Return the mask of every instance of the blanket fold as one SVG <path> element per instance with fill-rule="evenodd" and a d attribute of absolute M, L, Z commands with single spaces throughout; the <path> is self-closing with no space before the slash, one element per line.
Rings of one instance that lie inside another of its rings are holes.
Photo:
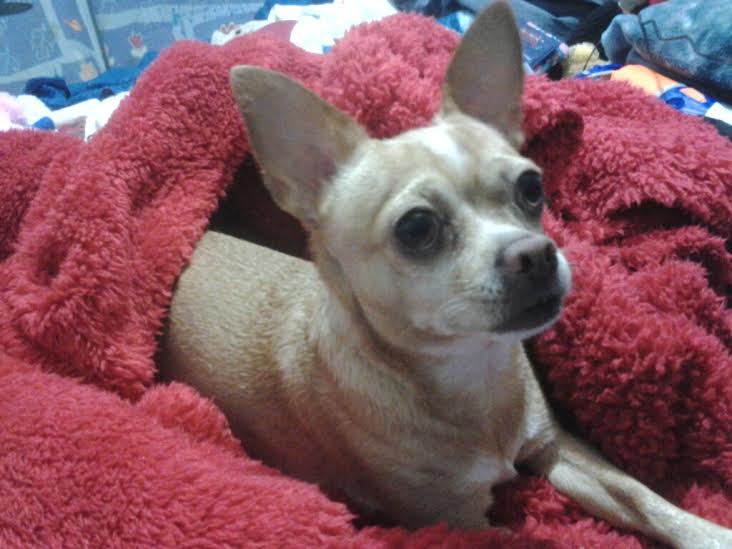
<path fill-rule="evenodd" d="M 246 132 L 229 90 L 228 71 L 235 64 L 257 64 L 287 73 L 358 119 L 374 137 L 387 137 L 428 122 L 439 106 L 441 80 L 458 37 L 425 17 L 402 14 L 353 29 L 326 56 L 316 56 L 257 32 L 219 47 L 190 42 L 176 43 L 150 67 L 104 129 L 87 143 L 54 134 L 16 130 L 0 135 L 0 546 L 103 546 L 368 546 L 642 547 L 651 542 L 590 517 L 541 478 L 522 478 L 497 489 L 493 520 L 515 531 L 458 532 L 439 526 L 414 532 L 382 527 L 357 529 L 348 510 L 309 485 L 284 476 L 247 457 L 216 407 L 183 385 L 154 386 L 156 342 L 175 283 L 226 191 L 240 213 L 240 226 L 303 256 L 301 229 L 267 200 L 249 154 Z M 546 230 L 566 251 L 574 271 L 574 288 L 560 323 L 528 346 L 552 404 L 611 460 L 689 510 L 732 527 L 732 317 L 728 304 L 732 280 L 732 146 L 712 129 L 618 82 L 552 81 L 532 77 L 525 92 L 525 152 L 542 166 L 549 207 L 544 219 Z"/>

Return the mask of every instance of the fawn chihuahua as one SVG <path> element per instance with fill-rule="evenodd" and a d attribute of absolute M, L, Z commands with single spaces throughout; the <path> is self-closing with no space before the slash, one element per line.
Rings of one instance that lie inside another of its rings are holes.
<path fill-rule="evenodd" d="M 520 154 L 523 77 L 520 40 L 512 12 L 504 1 L 498 0 L 478 16 L 454 54 L 444 79 L 442 107 L 430 125 L 384 140 L 370 139 L 355 121 L 283 75 L 257 67 L 237 66 L 231 70 L 232 87 L 247 127 L 252 148 L 273 199 L 298 219 L 309 233 L 313 264 L 212 231 L 203 237 L 176 288 L 162 348 L 161 368 L 165 377 L 187 382 L 217 403 L 249 453 L 287 473 L 315 483 L 359 509 L 380 512 L 411 528 L 443 521 L 460 528 L 487 528 L 493 486 L 515 476 L 518 463 L 541 475 L 589 511 L 617 526 L 636 530 L 677 547 L 732 547 L 732 532 L 675 507 L 563 430 L 553 417 L 523 349 L 522 340 L 546 329 L 556 320 L 571 284 L 570 268 L 561 251 L 542 232 L 540 221 L 543 204 L 540 168 Z"/>

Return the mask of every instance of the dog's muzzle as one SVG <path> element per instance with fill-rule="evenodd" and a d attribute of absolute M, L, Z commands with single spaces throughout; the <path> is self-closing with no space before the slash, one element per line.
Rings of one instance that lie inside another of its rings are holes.
<path fill-rule="evenodd" d="M 502 277 L 506 300 L 505 320 L 495 330 L 501 332 L 524 331 L 542 327 L 557 318 L 561 310 L 562 301 L 567 291 L 560 280 L 558 251 L 553 241 L 543 235 L 529 234 L 518 238 L 508 243 L 499 251 L 496 261 L 496 268 Z"/>

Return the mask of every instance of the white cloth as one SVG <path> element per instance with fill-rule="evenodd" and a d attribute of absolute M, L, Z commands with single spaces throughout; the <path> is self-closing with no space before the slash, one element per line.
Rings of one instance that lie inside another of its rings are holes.
<path fill-rule="evenodd" d="M 18 102 L 16 97 L 5 92 L 0 92 L 0 131 L 5 131 L 17 128 L 22 128 L 25 120 L 22 106 Z"/>
<path fill-rule="evenodd" d="M 37 96 L 24 94 L 16 97 L 17 102 L 22 106 L 24 114 L 25 122 L 28 126 L 31 126 L 43 117 L 50 117 L 52 112 L 50 108 L 45 105 Z"/>
<path fill-rule="evenodd" d="M 212 33 L 211 44 L 216 45 L 223 45 L 235 38 L 242 35 L 254 32 L 271 23 L 270 21 L 264 20 L 255 20 L 242 24 L 232 24 L 224 26 Z"/>
<path fill-rule="evenodd" d="M 314 53 L 323 53 L 333 46 L 336 40 L 343 37 L 350 28 L 361 23 L 375 21 L 398 12 L 387 0 L 335 0 L 331 3 L 308 5 L 289 5 L 275 4 L 271 9 L 266 21 L 252 21 L 242 25 L 227 25 L 212 33 L 211 44 L 222 45 L 241 35 L 256 31 L 268 24 L 278 21 L 297 21 L 291 32 L 290 41 L 302 49 Z"/>
<path fill-rule="evenodd" d="M 708 118 L 713 118 L 724 122 L 729 125 L 732 125 L 732 107 L 726 105 L 721 103 L 717 102 L 710 107 L 704 115 Z"/>
<path fill-rule="evenodd" d="M 291 42 L 301 48 L 314 53 L 322 53 L 334 45 L 335 40 L 342 38 L 347 31 L 354 26 L 361 23 L 375 21 L 398 12 L 387 0 L 371 0 L 367 2 L 359 0 L 336 0 L 331 3 L 302 6 L 294 5 L 282 5 L 276 4 L 270 11 L 268 21 L 297 20 L 291 34 Z"/>
<path fill-rule="evenodd" d="M 90 139 L 98 130 L 105 126 L 113 113 L 118 107 L 123 99 L 128 96 L 130 92 L 124 92 L 108 97 L 103 100 L 91 99 L 57 110 L 50 110 L 38 97 L 31 95 L 21 95 L 12 98 L 22 111 L 20 119 L 7 127 L 0 122 L 0 130 L 31 127 L 44 117 L 51 119 L 55 129 L 66 129 L 70 133 L 86 140 Z"/>
<path fill-rule="evenodd" d="M 107 123 L 112 114 L 129 92 L 124 92 L 108 97 L 103 100 L 95 99 L 91 99 L 60 109 L 51 112 L 49 116 L 54 121 L 54 126 L 58 129 L 70 126 L 79 126 L 81 135 L 78 136 L 88 140 L 100 129 Z"/>

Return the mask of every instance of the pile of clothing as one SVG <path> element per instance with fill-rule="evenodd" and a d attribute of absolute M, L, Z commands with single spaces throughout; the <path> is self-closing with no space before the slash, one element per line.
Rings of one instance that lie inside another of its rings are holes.
<path fill-rule="evenodd" d="M 701 117 L 715 125 L 720 133 L 732 139 L 732 109 L 725 104 L 732 101 L 732 36 L 716 23 L 725 19 L 730 8 L 727 0 L 509 0 L 518 19 L 523 47 L 524 68 L 527 73 L 546 73 L 553 78 L 569 77 L 625 80 L 684 113 Z M 306 51 L 318 54 L 327 53 L 349 29 L 359 24 L 377 21 L 400 11 L 415 12 L 434 17 L 444 26 L 462 34 L 467 30 L 477 13 L 494 0 L 376 0 L 367 3 L 356 0 L 265 0 L 250 21 L 222 25 L 212 33 L 210 43 L 222 45 L 244 34 L 259 31 L 277 34 Z M 136 67 L 111 69 L 91 81 L 67 85 L 62 78 L 34 78 L 27 83 L 22 97 L 0 96 L 0 131 L 15 127 L 59 130 L 88 140 L 104 125 L 141 73 L 158 55 L 149 51 Z"/>
<path fill-rule="evenodd" d="M 729 10 L 728 0 L 569 0 L 510 0 L 519 24 L 523 48 L 524 69 L 528 73 L 547 73 L 554 78 L 571 77 L 625 80 L 686 114 L 701 116 L 716 126 L 720 133 L 732 139 L 732 110 L 724 102 L 732 100 L 732 38 L 717 21 L 723 21 Z M 211 43 L 222 44 L 243 34 L 287 21 L 293 22 L 287 31 L 289 41 L 312 53 L 326 53 L 347 30 L 358 23 L 374 21 L 399 11 L 415 12 L 434 17 L 443 25 L 461 34 L 467 30 L 477 13 L 495 0 L 391 0 L 379 0 L 367 3 L 350 0 L 278 0 L 265 2 L 253 21 L 240 25 L 232 24 L 215 32 Z"/>
<path fill-rule="evenodd" d="M 33 78 L 26 83 L 22 93 L 17 97 L 5 92 L 0 92 L 0 131 L 21 128 L 32 128 L 42 130 L 57 130 L 62 133 L 86 140 L 90 139 L 97 131 L 103 127 L 133 86 L 146 67 L 150 65 L 157 57 L 157 52 L 150 52 L 144 56 L 136 67 L 112 69 L 89 81 L 69 84 L 61 77 Z"/>

